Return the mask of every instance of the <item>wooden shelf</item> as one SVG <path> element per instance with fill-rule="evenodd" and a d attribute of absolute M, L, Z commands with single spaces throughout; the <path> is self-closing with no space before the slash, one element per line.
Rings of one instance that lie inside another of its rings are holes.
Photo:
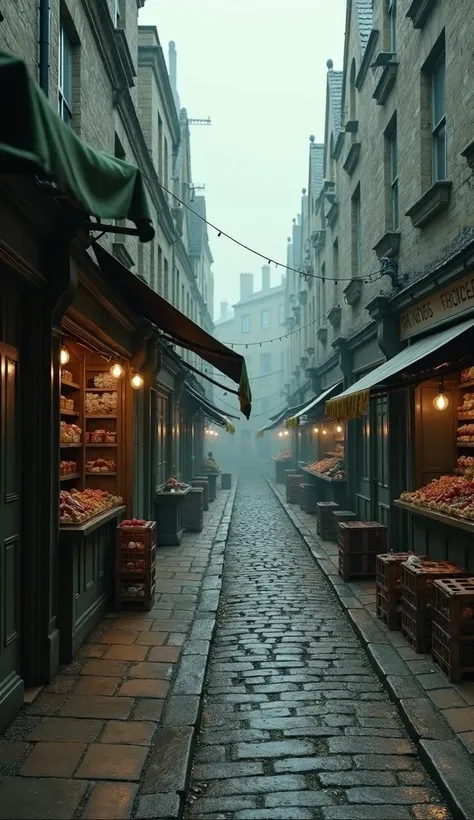
<path fill-rule="evenodd" d="M 110 388 L 91 387 L 87 387 L 85 392 L 118 392 L 118 387 Z"/>
<path fill-rule="evenodd" d="M 325 475 L 321 473 L 314 472 L 305 467 L 301 468 L 309 475 L 327 482 L 331 483 L 342 484 L 346 483 L 346 479 L 338 479 Z"/>
<path fill-rule="evenodd" d="M 60 412 L 61 415 L 69 416 L 74 417 L 79 417 L 80 413 L 76 411 L 61 409 Z"/>
<path fill-rule="evenodd" d="M 93 442 L 89 442 L 91 443 L 86 443 L 86 448 L 95 448 L 99 447 L 104 448 L 115 448 L 118 446 L 117 443 L 109 443 Z"/>
<path fill-rule="evenodd" d="M 121 505 L 116 507 L 110 508 L 97 515 L 90 518 L 86 521 L 78 524 L 60 524 L 60 533 L 82 533 L 84 536 L 106 523 L 123 514 L 126 510 L 126 505 Z"/>
<path fill-rule="evenodd" d="M 466 388 L 464 387 L 474 386 L 474 379 L 471 379 L 464 382 L 460 382 L 458 386 L 458 387 L 460 390 Z"/>
<path fill-rule="evenodd" d="M 457 448 L 474 448 L 474 441 L 468 442 L 461 442 L 457 441 Z"/>
<path fill-rule="evenodd" d="M 64 443 L 60 442 L 60 449 L 69 449 L 80 448 L 84 445 L 83 444 L 82 442 L 72 443 Z"/>
<path fill-rule="evenodd" d="M 79 384 L 65 380 L 61 380 L 61 387 L 67 387 L 72 389 L 77 390 L 81 389 L 81 386 Z"/>
<path fill-rule="evenodd" d="M 393 505 L 414 515 L 431 519 L 469 532 L 474 534 L 474 521 L 460 518 L 421 506 L 415 505 L 404 501 L 394 500 Z"/>
<path fill-rule="evenodd" d="M 90 476 L 105 477 L 103 476 L 117 476 L 117 472 L 103 471 L 102 472 L 87 471 L 86 470 L 85 475 Z"/>
<path fill-rule="evenodd" d="M 117 415 L 109 414 L 107 415 L 86 415 L 85 418 L 88 419 L 117 419 Z"/>
<path fill-rule="evenodd" d="M 70 481 L 75 479 L 80 478 L 80 474 L 76 472 L 74 473 L 69 473 L 60 475 L 60 482 Z"/>
<path fill-rule="evenodd" d="M 461 415 L 461 414 L 457 416 L 457 420 L 460 421 L 472 421 L 474 424 L 474 415 Z"/>

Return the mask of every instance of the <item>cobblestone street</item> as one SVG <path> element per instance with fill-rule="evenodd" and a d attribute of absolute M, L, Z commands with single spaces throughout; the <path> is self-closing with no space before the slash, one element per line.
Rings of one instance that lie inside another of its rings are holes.
<path fill-rule="evenodd" d="M 221 604 L 204 705 L 201 730 L 195 756 L 188 812 L 189 819 L 276 820 L 347 820 L 381 818 L 388 820 L 444 820 L 450 816 L 422 765 L 396 711 L 370 665 L 364 651 L 311 554 L 263 479 L 243 477 L 239 483 L 226 553 Z"/>

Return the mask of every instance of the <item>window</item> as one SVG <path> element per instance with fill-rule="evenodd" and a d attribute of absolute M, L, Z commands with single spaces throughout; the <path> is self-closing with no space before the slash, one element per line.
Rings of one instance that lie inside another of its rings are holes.
<path fill-rule="evenodd" d="M 153 239 L 150 243 L 150 280 L 149 278 L 150 286 L 156 291 L 156 281 L 155 258 L 155 242 Z"/>
<path fill-rule="evenodd" d="M 163 294 L 164 298 L 168 300 L 169 292 L 169 285 L 168 266 L 168 262 L 165 257 L 164 262 L 164 285 Z"/>
<path fill-rule="evenodd" d="M 389 51 L 394 54 L 396 53 L 397 41 L 397 32 L 396 28 L 397 24 L 396 5 L 396 0 L 387 0 L 387 9 L 388 31 L 388 39 Z"/>
<path fill-rule="evenodd" d="M 183 283 L 181 286 L 181 312 L 184 312 L 185 298 L 185 287 Z"/>
<path fill-rule="evenodd" d="M 352 211 L 351 218 L 352 240 L 352 275 L 356 277 L 360 276 L 362 270 L 361 247 L 361 209 L 360 186 L 359 185 L 353 195 L 351 202 L 351 207 Z"/>
<path fill-rule="evenodd" d="M 266 309 L 261 311 L 261 326 L 262 328 L 266 328 L 270 327 L 270 310 Z"/>
<path fill-rule="evenodd" d="M 163 171 L 162 175 L 164 187 L 169 189 L 169 166 L 168 143 L 166 137 L 164 137 L 163 163 Z M 168 200 L 168 195 L 165 191 L 165 196 Z"/>
<path fill-rule="evenodd" d="M 260 356 L 260 375 L 263 376 L 271 374 L 271 353 L 261 353 Z"/>
<path fill-rule="evenodd" d="M 353 59 L 351 64 L 350 77 L 350 91 L 349 108 L 350 106 L 349 119 L 353 121 L 357 120 L 357 94 L 355 82 L 356 82 L 356 66 L 355 59 Z"/>
<path fill-rule="evenodd" d="M 163 123 L 159 114 L 158 117 L 158 174 L 161 181 L 163 177 Z"/>
<path fill-rule="evenodd" d="M 116 29 L 120 28 L 121 27 L 120 22 L 121 24 L 121 4 L 122 0 L 114 0 L 114 25 Z"/>
<path fill-rule="evenodd" d="M 285 308 L 284 304 L 280 304 L 279 307 L 279 323 L 283 325 L 284 323 L 285 325 Z"/>
<path fill-rule="evenodd" d="M 320 297 L 320 302 L 322 314 L 322 317 L 326 318 L 326 263 L 324 262 L 321 267 L 321 280 L 320 284 L 321 288 Z"/>
<path fill-rule="evenodd" d="M 60 118 L 68 125 L 72 125 L 72 102 L 73 80 L 72 46 L 62 23 L 60 27 L 59 52 L 58 81 L 58 110 Z"/>
<path fill-rule="evenodd" d="M 333 244 L 333 267 L 334 289 L 334 298 L 337 303 L 339 296 L 339 251 L 338 239 L 336 239 Z"/>
<path fill-rule="evenodd" d="M 432 141 L 432 181 L 446 180 L 447 174 L 446 118 L 445 89 L 445 53 L 443 52 L 438 58 L 431 71 L 431 119 Z"/>
<path fill-rule="evenodd" d="M 246 333 L 250 332 L 251 324 L 250 318 L 250 314 L 244 314 L 241 318 L 241 323 L 242 333 Z"/>
<path fill-rule="evenodd" d="M 152 396 L 155 407 L 156 419 L 156 438 L 155 465 L 155 489 L 164 484 L 169 476 L 168 473 L 169 448 L 168 425 L 169 406 L 168 399 L 156 391 L 152 390 Z"/>
<path fill-rule="evenodd" d="M 157 275 L 158 279 L 157 282 L 157 290 L 159 294 L 163 294 L 163 253 L 161 248 L 158 244 L 158 266 Z"/>
<path fill-rule="evenodd" d="M 391 195 L 391 205 L 392 227 L 393 230 L 398 230 L 399 224 L 399 209 L 398 186 L 398 164 L 397 131 L 396 124 L 389 135 L 390 153 L 390 173 Z"/>

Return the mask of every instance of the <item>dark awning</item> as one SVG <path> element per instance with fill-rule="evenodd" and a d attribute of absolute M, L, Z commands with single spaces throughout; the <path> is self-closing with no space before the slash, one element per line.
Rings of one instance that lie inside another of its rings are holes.
<path fill-rule="evenodd" d="M 239 418 L 233 415 L 226 415 L 200 394 L 188 385 L 186 385 L 186 390 L 189 395 L 198 405 L 203 414 L 211 421 L 226 429 L 230 433 L 235 433 L 235 427 L 230 423 L 229 418 L 235 419 Z"/>
<path fill-rule="evenodd" d="M 362 415 L 366 412 L 371 392 L 384 393 L 391 387 L 411 386 L 428 378 L 461 369 L 461 355 L 463 351 L 458 344 L 461 335 L 474 328 L 474 318 L 463 323 L 452 326 L 443 331 L 420 340 L 414 343 L 366 375 L 336 398 L 332 399 L 326 403 L 326 414 L 332 418 L 349 419 Z"/>
<path fill-rule="evenodd" d="M 129 220 L 135 223 L 141 242 L 149 241 L 155 236 L 142 175 L 136 167 L 90 147 L 79 139 L 72 129 L 62 121 L 40 88 L 31 76 L 22 60 L 0 51 L 0 173 L 36 173 L 47 177 L 56 183 L 63 194 L 67 194 L 86 214 L 100 219 Z"/>
<path fill-rule="evenodd" d="M 238 394 L 242 413 L 249 419 L 251 411 L 251 394 L 245 360 L 242 356 L 224 345 L 209 334 L 174 307 L 146 284 L 139 279 L 113 256 L 96 243 L 94 249 L 100 269 L 109 282 L 123 295 L 134 312 L 144 317 L 164 332 L 177 345 L 195 352 L 203 359 L 227 376 L 239 386 Z"/>
<path fill-rule="evenodd" d="M 294 406 L 286 408 L 284 410 L 270 418 L 269 422 L 262 428 L 258 431 L 257 436 L 262 437 L 264 432 L 275 429 L 280 426 L 284 423 L 285 419 L 296 414 L 299 410 L 306 406 L 307 402 Z"/>
<path fill-rule="evenodd" d="M 341 382 L 339 382 L 312 399 L 296 412 L 286 418 L 286 427 L 295 427 L 299 425 L 301 417 L 305 416 L 320 405 L 334 393 L 337 389 L 341 387 Z"/>

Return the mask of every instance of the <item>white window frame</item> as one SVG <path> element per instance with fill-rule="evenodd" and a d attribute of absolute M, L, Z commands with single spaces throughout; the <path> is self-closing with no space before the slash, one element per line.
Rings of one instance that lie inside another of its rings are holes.
<path fill-rule="evenodd" d="M 70 58 L 70 62 L 69 66 L 70 76 L 71 95 L 72 95 L 73 77 L 73 70 L 72 63 L 73 53 L 72 44 L 68 36 L 63 23 L 60 23 L 58 61 L 58 112 L 60 117 L 66 124 L 71 125 L 73 116 L 72 105 L 72 99 L 68 101 L 65 90 L 66 71 L 65 60 L 65 43 L 69 50 Z"/>
<path fill-rule="evenodd" d="M 261 328 L 265 329 L 270 327 L 271 325 L 271 312 L 269 309 L 265 309 L 261 311 Z M 264 323 L 264 317 L 269 319 L 268 320 L 268 321 Z"/>
<path fill-rule="evenodd" d="M 121 0 L 114 0 L 114 26 L 117 30 L 118 29 L 120 28 L 121 16 Z"/>
<path fill-rule="evenodd" d="M 389 44 L 390 53 L 396 53 L 397 45 L 397 15 L 396 0 L 387 0 L 387 14 L 388 22 Z"/>
<path fill-rule="evenodd" d="M 251 323 L 250 314 L 243 314 L 241 317 L 241 329 L 242 333 L 249 333 L 251 329 Z"/>

